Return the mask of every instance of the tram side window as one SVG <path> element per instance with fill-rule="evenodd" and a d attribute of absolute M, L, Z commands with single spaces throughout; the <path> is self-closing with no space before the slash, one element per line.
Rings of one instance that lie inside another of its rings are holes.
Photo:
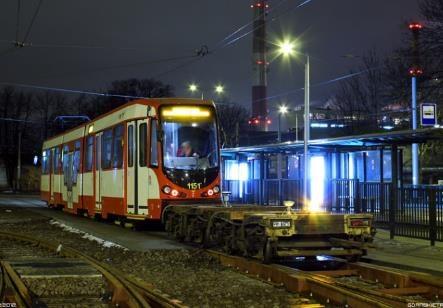
<path fill-rule="evenodd" d="M 49 174 L 50 170 L 50 150 L 44 150 L 42 153 L 42 174 Z"/>
<path fill-rule="evenodd" d="M 105 130 L 102 136 L 102 140 L 101 163 L 102 169 L 108 169 L 111 167 L 112 149 L 112 129 L 107 129 L 109 130 Z"/>
<path fill-rule="evenodd" d="M 139 127 L 139 165 L 142 167 L 147 166 L 146 150 L 147 144 L 147 125 L 146 123 L 142 123 Z"/>
<path fill-rule="evenodd" d="M 133 167 L 134 159 L 134 126 L 132 125 L 128 127 L 128 167 Z"/>
<path fill-rule="evenodd" d="M 60 163 L 60 149 L 61 148 L 57 147 L 54 149 L 53 166 L 53 172 L 54 174 L 58 174 L 59 173 Z"/>
<path fill-rule="evenodd" d="M 123 125 L 119 125 L 114 128 L 113 145 L 113 153 L 112 164 L 113 168 L 120 168 L 122 167 L 123 157 Z"/>
<path fill-rule="evenodd" d="M 76 141 L 75 143 L 75 147 L 73 161 L 72 184 L 73 183 L 77 183 L 77 176 L 79 172 L 80 168 L 80 141 Z"/>
<path fill-rule="evenodd" d="M 99 160 L 100 154 L 100 136 L 96 136 L 96 147 L 95 158 L 95 162 L 96 170 L 99 170 L 100 168 L 100 158 Z"/>
<path fill-rule="evenodd" d="M 150 129 L 151 135 L 150 145 L 151 143 L 150 158 L 150 165 L 156 167 L 158 166 L 158 152 L 157 133 L 157 120 L 151 120 L 151 125 Z"/>
<path fill-rule="evenodd" d="M 85 160 L 85 171 L 87 172 L 92 170 L 93 166 L 93 152 L 94 140 L 94 136 L 89 136 L 87 139 L 86 151 Z"/>
<path fill-rule="evenodd" d="M 66 144 L 63 149 L 63 155 L 62 159 L 63 163 L 63 167 L 64 181 L 65 185 L 67 184 L 69 172 L 69 160 L 68 158 L 69 148 Z"/>

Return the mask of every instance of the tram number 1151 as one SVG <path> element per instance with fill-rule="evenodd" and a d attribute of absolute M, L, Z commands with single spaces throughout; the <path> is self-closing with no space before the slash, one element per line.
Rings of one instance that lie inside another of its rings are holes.
<path fill-rule="evenodd" d="M 192 182 L 194 183 L 189 183 L 187 184 L 188 188 L 188 189 L 192 190 L 196 190 L 201 188 L 202 183 L 198 183 Z"/>

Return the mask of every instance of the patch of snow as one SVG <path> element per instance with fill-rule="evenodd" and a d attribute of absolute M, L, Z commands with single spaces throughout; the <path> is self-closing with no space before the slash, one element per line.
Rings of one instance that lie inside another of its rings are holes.
<path fill-rule="evenodd" d="M 63 230 L 68 232 L 82 235 L 82 238 L 88 240 L 97 242 L 100 245 L 104 247 L 109 248 L 113 247 L 125 250 L 129 250 L 125 247 L 110 241 L 105 240 L 85 232 L 73 227 L 67 225 L 56 220 L 52 219 L 48 222 L 52 225 L 62 228 Z"/>

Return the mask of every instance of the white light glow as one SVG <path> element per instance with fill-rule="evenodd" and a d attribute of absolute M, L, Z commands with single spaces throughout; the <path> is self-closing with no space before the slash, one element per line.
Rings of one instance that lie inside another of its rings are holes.
<path fill-rule="evenodd" d="M 310 175 L 311 181 L 310 185 L 311 191 L 311 199 L 309 203 L 309 210 L 312 212 L 316 212 L 320 211 L 324 201 L 325 179 L 325 158 L 322 156 L 312 156 L 310 160 Z"/>
<path fill-rule="evenodd" d="M 193 84 L 189 85 L 189 89 L 192 93 L 193 92 L 197 91 L 198 87 L 196 84 Z"/>
<path fill-rule="evenodd" d="M 295 46 L 294 42 L 288 41 L 290 40 L 285 40 L 279 44 L 279 52 L 284 55 L 287 56 L 292 55 L 294 52 Z"/>
<path fill-rule="evenodd" d="M 247 181 L 248 179 L 248 164 L 245 162 L 239 164 L 239 180 L 242 181 Z"/>
<path fill-rule="evenodd" d="M 217 85 L 215 88 L 215 92 L 218 94 L 220 94 L 224 92 L 224 86 L 220 85 Z"/>
<path fill-rule="evenodd" d="M 288 111 L 288 107 L 284 105 L 283 105 L 279 107 L 279 113 L 284 114 L 286 114 Z"/>

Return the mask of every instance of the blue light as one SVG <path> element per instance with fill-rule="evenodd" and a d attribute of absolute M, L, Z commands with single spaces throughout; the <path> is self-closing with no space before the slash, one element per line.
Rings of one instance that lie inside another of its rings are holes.
<path fill-rule="evenodd" d="M 311 123 L 311 127 L 314 128 L 328 128 L 328 124 L 326 123 Z"/>
<path fill-rule="evenodd" d="M 383 129 L 387 130 L 391 130 L 395 127 L 388 125 L 384 126 L 383 125 Z"/>
<path fill-rule="evenodd" d="M 330 127 L 333 128 L 343 128 L 346 126 L 343 124 L 331 124 Z"/>
<path fill-rule="evenodd" d="M 36 154 L 33 159 L 33 164 L 36 165 L 38 164 L 38 157 Z"/>

